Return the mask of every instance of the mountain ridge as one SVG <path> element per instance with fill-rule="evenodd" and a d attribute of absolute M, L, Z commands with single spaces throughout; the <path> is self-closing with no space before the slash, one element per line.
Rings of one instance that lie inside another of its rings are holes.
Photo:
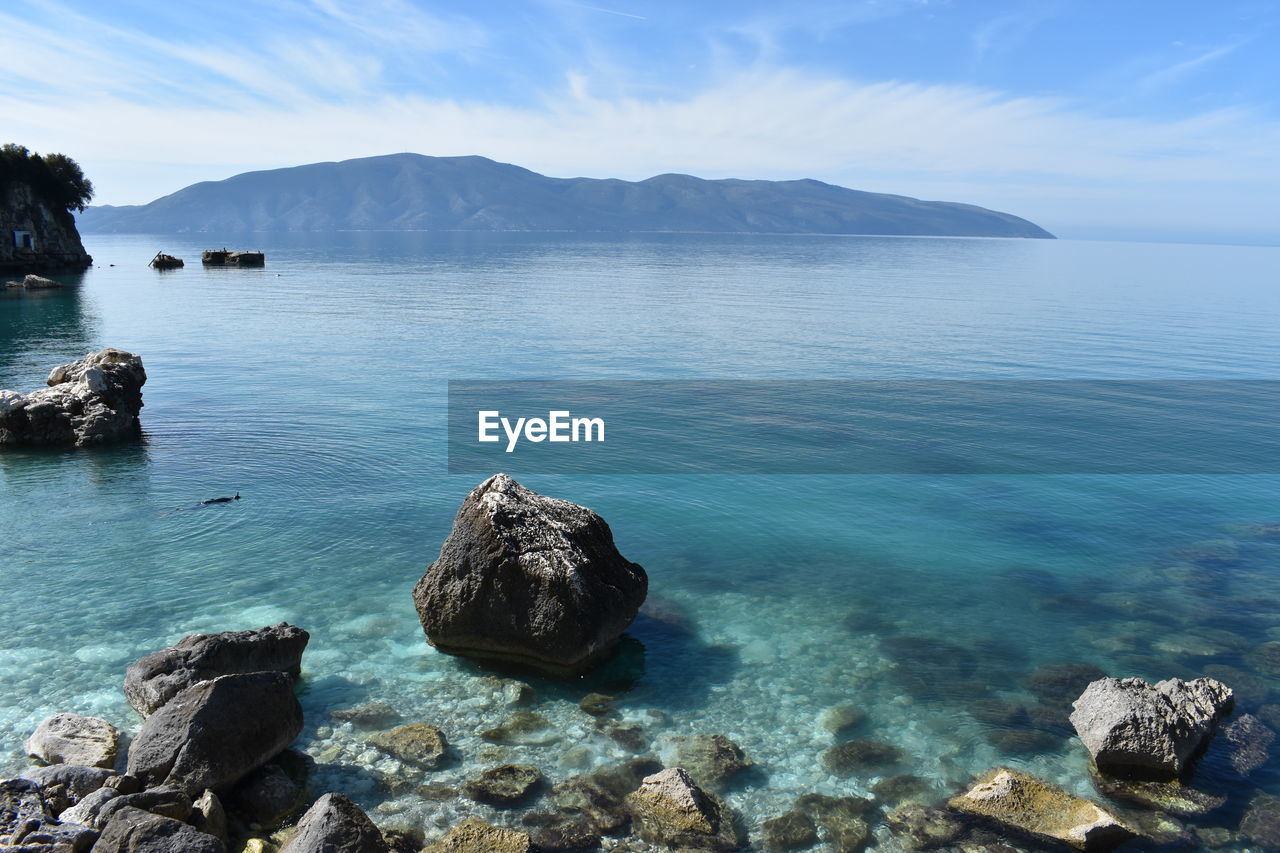
<path fill-rule="evenodd" d="M 612 178 L 555 178 L 476 155 L 445 157 L 401 153 L 243 173 L 223 180 L 199 182 L 143 205 L 89 207 L 79 218 L 79 229 L 91 233 L 148 233 L 377 230 L 796 233 L 1053 238 L 1050 233 L 1021 217 L 959 202 L 924 201 L 906 196 L 859 191 L 807 178 L 792 180 L 707 179 L 669 172 L 635 182 Z"/>

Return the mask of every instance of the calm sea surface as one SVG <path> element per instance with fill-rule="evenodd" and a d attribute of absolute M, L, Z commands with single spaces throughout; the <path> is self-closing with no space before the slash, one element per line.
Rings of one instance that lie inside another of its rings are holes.
<path fill-rule="evenodd" d="M 141 443 L 97 452 L 0 453 L 0 771 L 23 767 L 22 739 L 55 710 L 101 715 L 130 730 L 140 722 L 120 694 L 126 665 L 188 633 L 255 627 L 287 619 L 311 631 L 302 698 L 308 721 L 299 745 L 319 761 L 313 787 L 351 792 L 385 826 L 418 826 L 431 838 L 467 812 L 509 823 L 519 818 L 462 800 L 426 801 L 412 791 L 421 782 L 453 784 L 503 760 L 536 763 L 554 781 L 634 754 L 576 706 L 591 689 L 621 694 L 620 722 L 641 725 L 648 751 L 670 761 L 679 735 L 719 733 L 732 737 L 758 766 L 727 793 L 752 833 L 805 792 L 869 794 L 882 778 L 910 772 L 928 781 L 932 800 L 998 762 L 1023 767 L 1082 793 L 1091 793 L 1084 749 L 1057 726 L 1077 691 L 1066 663 L 1152 679 L 1212 673 L 1237 688 L 1241 708 L 1280 723 L 1280 658 L 1255 649 L 1280 637 L 1280 536 L 1257 525 L 1280 522 L 1280 476 L 553 476 L 521 478 L 528 487 L 595 508 L 611 524 L 621 553 L 648 569 L 653 607 L 635 623 L 627 655 L 605 671 L 570 686 L 531 679 L 551 728 L 544 744 L 496 747 L 478 737 L 510 715 L 484 669 L 436 653 L 425 644 L 409 595 L 476 479 L 445 474 L 445 393 L 447 379 L 1030 379 L 1280 379 L 1280 249 L 1055 241 L 798 237 L 344 234 L 255 236 L 269 257 L 265 270 L 202 269 L 198 237 L 91 236 L 86 242 L 98 265 L 63 292 L 0 294 L 0 388 L 35 389 L 51 368 L 105 345 L 140 353 L 148 370 Z M 458 758 L 436 774 L 403 768 L 365 743 L 370 733 L 330 719 L 329 711 L 377 699 L 446 730 Z M 819 716 L 846 703 L 868 714 L 852 735 L 888 741 L 905 751 L 900 763 L 832 775 L 821 756 L 835 742 Z M 1275 761 L 1240 781 L 1211 753 L 1200 776 L 1233 798 L 1201 824 L 1234 828 L 1255 790 L 1280 791 Z M 186 269 L 158 274 L 145 266 L 158 249 L 187 258 Z M 191 509 L 200 500 L 240 492 L 240 503 Z"/>

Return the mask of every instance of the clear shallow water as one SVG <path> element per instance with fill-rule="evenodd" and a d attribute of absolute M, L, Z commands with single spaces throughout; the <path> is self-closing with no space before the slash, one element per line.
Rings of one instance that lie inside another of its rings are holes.
<path fill-rule="evenodd" d="M 483 669 L 437 654 L 424 643 L 409 594 L 476 478 L 445 475 L 444 398 L 448 378 L 1280 378 L 1280 295 L 1272 285 L 1280 249 L 990 240 L 783 237 L 342 234 L 262 236 L 266 270 L 204 270 L 197 261 L 204 243 L 181 238 L 89 237 L 98 266 L 66 292 L 0 296 L 0 387 L 36 388 L 50 368 L 104 345 L 140 352 L 148 369 L 143 443 L 94 453 L 5 453 L 0 459 L 1 596 L 0 601 L 0 764 L 22 767 L 21 742 L 42 717 L 59 709 L 100 714 L 129 729 L 139 723 L 119 693 L 126 664 L 187 634 L 293 621 L 311 632 L 303 700 L 308 722 L 300 746 L 320 760 L 315 786 L 350 791 L 386 826 L 413 825 L 435 835 L 463 813 L 513 820 L 464 800 L 430 802 L 380 777 L 456 784 L 483 766 L 514 759 L 538 764 L 554 780 L 631 755 L 576 708 L 588 690 L 629 688 L 620 711 L 666 759 L 678 734 L 726 733 L 759 765 L 728 797 L 753 831 L 805 792 L 866 794 L 881 777 L 912 771 L 933 781 L 937 794 L 1002 761 L 1089 793 L 1084 751 L 1073 738 L 1037 736 L 970 712 L 980 699 L 1046 705 L 1027 678 L 1045 663 L 1090 663 L 1114 675 L 1194 676 L 1216 666 L 1251 711 L 1280 699 L 1280 680 L 1251 668 L 1250 649 L 1280 636 L 1280 544 L 1248 536 L 1242 525 L 1280 521 L 1280 478 L 1269 476 L 810 477 L 676 476 L 525 477 L 526 486 L 596 508 L 612 525 L 620 551 L 649 570 L 654 609 L 631 630 L 644 653 L 576 685 L 531 681 L 560 738 L 550 746 L 493 747 L 477 736 L 510 714 Z M 369 733 L 329 720 L 329 711 L 368 700 L 388 700 L 406 717 L 440 724 L 457 750 L 456 762 L 434 775 L 407 770 L 364 744 Z M 817 722 L 823 709 L 850 702 L 870 714 L 856 734 L 895 743 L 909 755 L 899 766 L 832 777 L 820 758 L 834 740 Z M 1280 790 L 1271 764 L 1239 788 L 1233 805 L 1207 823 L 1233 827 L 1251 787 Z M 188 258 L 188 268 L 160 275 L 144 267 L 157 248 Z M 196 501 L 238 491 L 243 502 L 187 511 Z"/>

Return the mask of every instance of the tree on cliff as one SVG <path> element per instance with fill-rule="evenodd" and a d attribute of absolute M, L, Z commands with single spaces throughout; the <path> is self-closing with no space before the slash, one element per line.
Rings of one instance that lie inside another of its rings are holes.
<path fill-rule="evenodd" d="M 0 147 L 0 192 L 6 191 L 13 184 L 26 183 L 45 202 L 56 209 L 82 211 L 92 198 L 94 190 L 92 184 L 85 176 L 79 165 L 73 159 L 62 154 L 41 155 L 30 151 L 24 146 L 13 143 L 7 143 Z"/>

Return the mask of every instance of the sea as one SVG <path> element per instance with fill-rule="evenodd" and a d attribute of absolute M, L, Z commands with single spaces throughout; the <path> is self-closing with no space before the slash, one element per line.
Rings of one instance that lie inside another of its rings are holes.
<path fill-rule="evenodd" d="M 94 266 L 59 291 L 0 292 L 0 388 L 33 391 L 52 368 L 107 345 L 140 354 L 147 369 L 141 439 L 105 449 L 0 451 L 0 773 L 28 767 L 22 743 L 44 717 L 60 710 L 104 717 L 126 732 L 142 723 L 120 692 L 127 664 L 186 635 L 292 622 L 310 632 L 299 691 L 307 723 L 295 747 L 315 759 L 310 792 L 344 791 L 382 826 L 418 830 L 430 842 L 468 814 L 513 827 L 543 803 L 502 811 L 447 793 L 491 765 L 535 764 L 551 783 L 646 754 L 669 766 L 692 735 L 725 735 L 752 763 L 722 791 L 758 848 L 763 824 L 809 793 L 874 797 L 887 814 L 906 800 L 936 804 L 988 768 L 1010 765 L 1096 799 L 1086 752 L 1065 721 L 1073 698 L 1098 673 L 1156 679 L 1213 675 L 1236 689 L 1238 711 L 1280 727 L 1280 643 L 1280 576 L 1280 475 L 1263 465 L 1258 473 L 857 474 L 533 474 L 518 477 L 529 489 L 591 507 L 610 524 L 619 552 L 648 571 L 650 598 L 615 660 L 579 679 L 557 681 L 446 656 L 427 645 L 410 592 L 439 551 L 461 501 L 487 474 L 448 474 L 446 399 L 449 380 L 1280 380 L 1280 248 L 1059 240 L 677 234 L 267 233 L 250 235 L 86 235 Z M 1223 807 L 1185 823 L 1182 849 L 1274 850 L 1238 830 L 1244 816 L 1280 789 L 1277 760 L 1240 775 L 1216 745 L 1201 763 L 1195 782 L 1228 798 Z M 368 743 L 375 732 L 330 714 L 369 702 L 388 702 L 404 722 L 429 722 L 445 731 L 452 757 L 434 772 L 403 764 Z M 510 678 L 527 682 L 546 727 L 523 743 L 498 745 L 481 736 L 512 718 Z M 824 758 L 835 744 L 856 738 L 890 743 L 893 757 L 849 769 Z M 203 268 L 200 251 L 227 246 L 267 252 L 263 269 Z M 613 715 L 598 719 L 578 707 L 592 691 L 615 697 Z M 185 268 L 159 273 L 146 266 L 158 250 L 186 258 Z M 902 849 L 886 824 L 875 820 L 871 850 Z M 238 493 L 242 500 L 211 506 L 199 502 Z"/>

